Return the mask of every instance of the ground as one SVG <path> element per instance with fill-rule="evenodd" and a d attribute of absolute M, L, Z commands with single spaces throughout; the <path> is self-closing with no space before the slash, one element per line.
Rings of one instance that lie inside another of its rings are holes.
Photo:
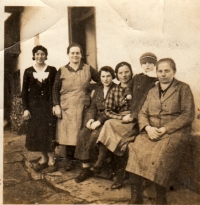
<path fill-rule="evenodd" d="M 33 162 L 39 158 L 38 153 L 28 152 L 24 146 L 25 142 L 25 136 L 23 135 L 19 136 L 13 133 L 6 131 L 4 134 L 4 164 L 3 187 L 3 203 L 6 204 L 127 204 L 130 198 L 130 186 L 128 181 L 125 182 L 123 188 L 115 190 L 111 190 L 110 187 L 113 183 L 113 181 L 100 178 L 91 178 L 81 183 L 77 184 L 73 179 L 80 173 L 80 165 L 77 161 L 75 170 L 67 172 L 64 168 L 65 160 L 60 158 L 57 162 L 59 168 L 56 172 L 43 174 L 37 173 L 33 170 L 32 166 Z M 168 204 L 173 205 L 177 204 L 184 205 L 196 205 L 200 204 L 200 195 L 188 189 L 180 189 L 178 190 L 168 191 L 167 196 Z M 153 200 L 150 201 L 147 197 L 146 191 L 144 194 L 144 204 L 152 204 Z M 155 197 L 152 190 L 151 198 Z"/>

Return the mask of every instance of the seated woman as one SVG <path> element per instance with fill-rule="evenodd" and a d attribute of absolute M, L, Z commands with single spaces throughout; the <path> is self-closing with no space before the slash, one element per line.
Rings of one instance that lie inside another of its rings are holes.
<path fill-rule="evenodd" d="M 90 171 L 90 161 L 96 158 L 94 157 L 98 155 L 98 148 L 96 145 L 96 141 L 98 137 L 103 124 L 107 119 L 106 115 L 104 113 L 104 102 L 106 97 L 110 91 L 116 84 L 111 81 L 115 78 L 115 74 L 114 71 L 111 67 L 107 66 L 105 66 L 100 69 L 99 73 L 101 82 L 95 90 L 92 101 L 92 103 L 85 117 L 84 121 L 86 121 L 87 122 L 86 127 L 85 127 L 80 131 L 78 135 L 76 148 L 75 151 L 75 158 L 76 158 L 82 161 L 82 166 L 83 168 L 81 172 L 75 179 L 77 183 L 81 182 L 92 176 L 94 172 Z M 87 121 L 86 119 L 88 119 L 88 122 Z"/>
<path fill-rule="evenodd" d="M 139 114 L 139 125 L 141 132 L 134 142 L 129 144 L 129 155 L 126 170 L 131 173 L 131 199 L 129 204 L 143 204 L 142 191 L 142 179 L 146 179 L 154 183 L 157 191 L 156 204 L 167 204 L 166 195 L 166 188 L 175 177 L 175 173 L 178 169 L 191 131 L 191 125 L 194 119 L 194 102 L 192 93 L 189 86 L 185 83 L 179 81 L 174 78 L 176 71 L 176 66 L 174 61 L 169 58 L 165 58 L 158 61 L 156 67 L 157 75 L 159 82 L 156 86 L 149 91 L 147 98 Z"/>
<path fill-rule="evenodd" d="M 122 122 L 129 122 L 130 112 L 130 104 L 126 101 L 125 96 L 127 86 L 133 75 L 130 63 L 124 62 L 120 62 L 116 67 L 115 71 L 117 79 L 120 81 L 120 84 L 113 88 L 110 92 L 105 102 L 105 108 L 106 106 L 105 114 L 110 119 L 106 121 L 101 131 L 97 142 L 99 146 L 99 152 L 98 159 L 94 165 L 91 169 L 93 171 L 97 174 L 101 171 L 102 165 L 106 157 L 109 150 L 118 156 L 122 156 L 124 154 L 124 150 L 121 150 L 121 146 L 120 143 L 123 137 L 129 137 L 132 132 L 133 123 L 122 124 Z M 119 157 L 117 161 L 118 165 L 118 168 L 124 166 L 124 159 Z"/>

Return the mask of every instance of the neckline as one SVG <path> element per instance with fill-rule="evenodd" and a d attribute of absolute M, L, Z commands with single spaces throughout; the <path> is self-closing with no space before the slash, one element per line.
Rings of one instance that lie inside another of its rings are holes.
<path fill-rule="evenodd" d="M 35 66 L 37 65 L 33 65 L 33 67 L 37 73 L 40 73 L 45 72 L 48 66 L 49 65 L 45 65 L 42 70 L 40 70 Z"/>

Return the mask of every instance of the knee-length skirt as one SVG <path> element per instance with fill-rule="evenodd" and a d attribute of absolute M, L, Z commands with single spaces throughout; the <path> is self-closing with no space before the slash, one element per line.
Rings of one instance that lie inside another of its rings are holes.
<path fill-rule="evenodd" d="M 115 119 L 111 119 L 106 121 L 99 135 L 99 138 L 97 139 L 97 143 L 102 142 L 110 151 L 119 156 L 122 156 L 124 153 L 126 149 L 125 145 L 124 144 L 123 148 L 118 146 L 122 138 L 124 138 L 129 137 L 134 135 L 134 131 L 133 126 L 134 128 L 135 123 L 131 123 L 125 124 L 122 123 L 122 120 Z"/>
<path fill-rule="evenodd" d="M 80 160 L 96 160 L 98 155 L 98 147 L 96 143 L 97 139 L 102 128 L 102 126 L 95 130 L 89 130 L 88 128 L 84 127 L 79 133 L 77 139 L 77 143 L 75 151 L 75 158 L 79 159 Z"/>

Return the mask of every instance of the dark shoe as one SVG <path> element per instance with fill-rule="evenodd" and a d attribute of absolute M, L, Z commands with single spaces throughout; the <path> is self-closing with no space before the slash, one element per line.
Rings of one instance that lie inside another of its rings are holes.
<path fill-rule="evenodd" d="M 120 189 L 123 185 L 123 184 L 116 182 L 115 183 L 111 185 L 111 189 Z"/>
<path fill-rule="evenodd" d="M 45 174 L 46 173 L 50 173 L 54 172 L 58 170 L 58 167 L 55 165 L 51 166 L 49 166 L 41 171 L 41 173 Z"/>
<path fill-rule="evenodd" d="M 91 167 L 90 171 L 91 171 L 95 174 L 93 175 L 97 175 L 101 173 L 101 171 L 102 167 L 97 167 L 93 166 L 94 167 Z"/>
<path fill-rule="evenodd" d="M 89 168 L 85 168 L 84 170 L 83 168 L 79 175 L 75 178 L 75 182 L 78 183 L 82 182 L 89 178 L 93 176 L 94 174 Z"/>
<path fill-rule="evenodd" d="M 48 163 L 47 162 L 42 164 L 38 163 L 33 166 L 33 167 L 36 172 L 38 172 L 48 167 Z"/>
<path fill-rule="evenodd" d="M 75 167 L 73 161 L 68 161 L 65 167 L 66 172 L 67 171 L 70 171 L 74 169 Z"/>

